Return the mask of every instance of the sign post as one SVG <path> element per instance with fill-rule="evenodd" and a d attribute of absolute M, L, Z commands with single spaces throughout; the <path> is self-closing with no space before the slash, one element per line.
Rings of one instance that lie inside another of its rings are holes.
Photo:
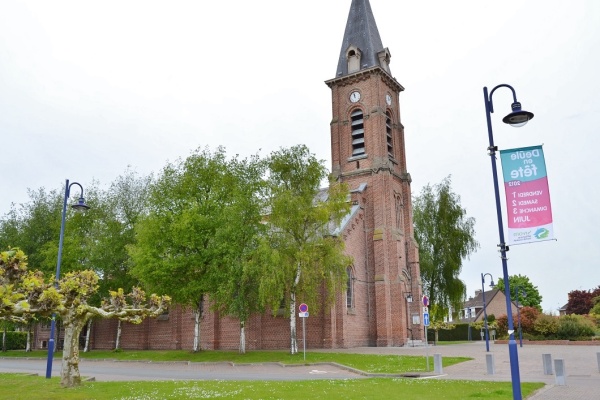
<path fill-rule="evenodd" d="M 309 316 L 308 307 L 305 303 L 301 303 L 303 304 L 300 304 L 299 309 L 300 313 L 299 314 L 300 318 L 302 318 L 303 332 L 303 340 L 304 362 L 306 359 L 306 337 L 305 322 L 307 317 Z"/>
<path fill-rule="evenodd" d="M 425 331 L 425 335 L 426 357 L 426 370 L 428 373 L 429 369 L 429 355 L 428 350 L 429 352 L 428 345 L 428 327 L 430 324 L 428 308 L 429 304 L 429 300 L 427 296 L 423 295 L 422 302 L 424 306 L 423 311 L 423 323 Z"/>

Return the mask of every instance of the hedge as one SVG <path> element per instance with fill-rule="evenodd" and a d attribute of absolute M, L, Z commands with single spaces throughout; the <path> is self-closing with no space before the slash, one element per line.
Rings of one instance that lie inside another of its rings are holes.
<path fill-rule="evenodd" d="M 6 334 L 6 350 L 25 350 L 26 348 L 27 336 L 27 332 L 8 331 Z M 0 351 L 2 347 L 1 344 L 1 339 L 4 332 L 0 332 Z"/>
<path fill-rule="evenodd" d="M 438 330 L 438 341 L 464 341 L 468 340 L 469 336 L 468 332 L 469 328 L 469 324 L 464 323 L 462 324 L 454 324 L 455 328 L 450 330 L 442 329 Z M 471 341 L 477 341 L 482 340 L 480 330 L 472 326 L 471 329 Z M 428 329 L 428 341 L 432 343 L 435 339 L 435 331 L 431 329 Z M 491 329 L 490 334 L 491 336 Z"/>

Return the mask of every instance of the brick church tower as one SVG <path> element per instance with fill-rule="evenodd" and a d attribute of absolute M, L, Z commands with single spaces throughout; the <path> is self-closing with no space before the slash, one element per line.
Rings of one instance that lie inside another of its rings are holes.
<path fill-rule="evenodd" d="M 366 302 L 369 345 L 382 346 L 396 346 L 406 344 L 409 339 L 423 339 L 420 274 L 418 260 L 418 251 L 413 232 L 410 175 L 407 171 L 405 151 L 404 130 L 400 117 L 399 94 L 405 89 L 392 75 L 390 68 L 391 53 L 382 44 L 369 0 L 352 0 L 335 76 L 326 82 L 332 92 L 331 146 L 333 175 L 339 180 L 347 183 L 351 189 L 353 205 L 359 206 L 354 222 L 362 228 L 344 232 L 347 251 L 355 260 L 349 285 L 349 296 L 362 293 Z M 362 314 L 357 308 L 356 314 Z"/>

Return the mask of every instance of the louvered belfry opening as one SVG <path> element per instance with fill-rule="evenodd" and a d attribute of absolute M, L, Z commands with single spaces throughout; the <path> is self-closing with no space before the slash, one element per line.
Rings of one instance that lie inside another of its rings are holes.
<path fill-rule="evenodd" d="M 365 146 L 364 123 L 363 114 L 362 110 L 358 109 L 351 113 L 352 144 L 352 157 L 357 156 L 365 154 Z"/>
<path fill-rule="evenodd" d="M 392 121 L 391 114 L 388 110 L 386 113 L 386 127 L 387 145 L 387 149 L 388 155 L 390 158 L 394 158 L 393 146 L 392 127 Z"/>

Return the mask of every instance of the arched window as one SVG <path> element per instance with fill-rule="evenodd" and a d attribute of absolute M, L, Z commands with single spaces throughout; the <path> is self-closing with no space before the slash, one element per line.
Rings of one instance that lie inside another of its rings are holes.
<path fill-rule="evenodd" d="M 354 280 L 354 276 L 353 271 L 351 267 L 348 267 L 347 270 L 347 297 L 346 295 L 347 308 L 353 308 L 354 306 L 354 292 L 353 288 Z"/>
<path fill-rule="evenodd" d="M 364 122 L 362 110 L 358 109 L 351 113 L 351 124 L 352 146 L 352 157 L 357 156 L 365 154 L 365 143 L 364 126 Z"/>
<path fill-rule="evenodd" d="M 392 127 L 392 119 L 390 111 L 386 111 L 386 129 L 387 145 L 387 149 L 388 155 L 390 158 L 394 158 L 393 146 Z"/>

